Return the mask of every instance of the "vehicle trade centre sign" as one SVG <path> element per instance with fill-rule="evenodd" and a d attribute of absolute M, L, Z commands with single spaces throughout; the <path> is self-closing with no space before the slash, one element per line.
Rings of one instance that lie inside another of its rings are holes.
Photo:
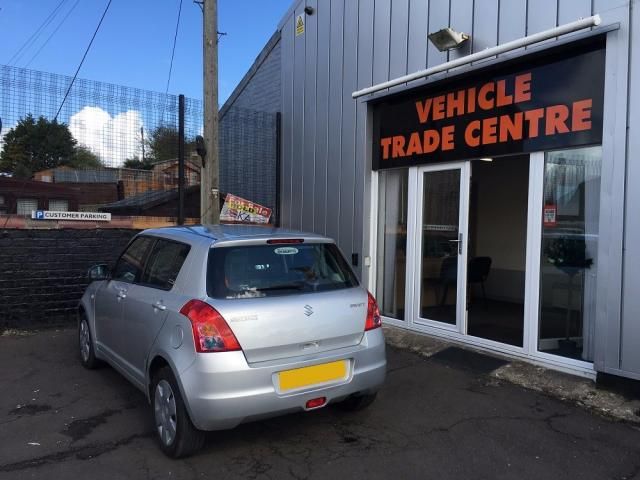
<path fill-rule="evenodd" d="M 79 221 L 111 221 L 111 213 L 97 212 L 80 212 L 58 211 L 34 210 L 32 213 L 31 218 L 37 220 L 56 220 Z"/>
<path fill-rule="evenodd" d="M 378 100 L 373 99 L 373 170 L 477 158 L 598 144 L 602 142 L 605 53 L 602 45 L 588 45 L 524 60 L 490 68 L 455 79 L 449 79 Z"/>

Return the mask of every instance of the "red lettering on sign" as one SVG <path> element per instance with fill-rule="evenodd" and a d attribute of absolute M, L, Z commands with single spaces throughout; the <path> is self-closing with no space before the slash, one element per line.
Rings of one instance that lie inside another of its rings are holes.
<path fill-rule="evenodd" d="M 465 130 L 465 141 L 467 145 L 471 147 L 475 147 L 479 146 L 480 142 L 480 126 L 481 122 L 478 120 L 472 120 L 467 126 Z M 478 132 L 477 134 L 474 132 Z"/>
<path fill-rule="evenodd" d="M 445 97 L 442 95 L 433 98 L 433 110 L 432 114 L 433 120 L 440 120 L 445 118 Z"/>
<path fill-rule="evenodd" d="M 500 117 L 499 126 L 499 142 L 501 143 L 509 141 L 509 137 L 513 140 L 521 140 L 523 135 L 523 112 L 516 112 L 512 120 L 511 115 L 504 115 Z"/>
<path fill-rule="evenodd" d="M 509 105 L 513 103 L 513 96 L 506 94 L 506 80 L 498 80 L 496 88 L 496 103 L 498 107 Z"/>
<path fill-rule="evenodd" d="M 389 154 L 390 146 L 392 141 L 391 138 L 382 138 L 380 142 L 381 143 L 382 151 L 382 156 L 385 161 L 389 158 Z"/>
<path fill-rule="evenodd" d="M 437 130 L 430 129 L 432 130 L 425 130 L 423 134 L 423 153 L 425 154 L 434 152 L 438 148 L 440 141 L 440 136 Z"/>
<path fill-rule="evenodd" d="M 455 148 L 454 138 L 454 134 L 455 128 L 453 125 L 449 125 L 442 128 L 442 144 L 441 148 L 443 151 L 452 150 Z"/>
<path fill-rule="evenodd" d="M 404 150 L 405 140 L 404 136 L 394 136 L 393 138 L 392 149 L 392 157 L 394 158 L 401 157 L 405 156 Z"/>
<path fill-rule="evenodd" d="M 495 97 L 493 96 L 489 99 L 489 94 L 494 92 L 495 85 L 491 82 L 486 84 L 481 87 L 478 93 L 478 101 L 477 99 L 478 106 L 484 110 L 489 110 L 494 108 L 494 103 Z"/>
<path fill-rule="evenodd" d="M 525 74 L 517 75 L 515 79 L 514 86 L 514 102 L 517 103 L 528 101 L 531 99 L 531 73 L 527 73 Z"/>
<path fill-rule="evenodd" d="M 463 115 L 465 112 L 465 90 L 461 90 L 457 92 L 452 92 L 447 94 L 447 117 L 451 117 L 455 115 Z"/>
<path fill-rule="evenodd" d="M 582 131 L 591 129 L 592 124 L 591 117 L 592 99 L 583 100 L 574 102 L 572 108 L 572 131 Z"/>
<path fill-rule="evenodd" d="M 544 108 L 539 108 L 524 112 L 525 121 L 528 123 L 528 131 L 529 133 L 528 138 L 536 138 L 539 134 L 539 123 L 540 119 L 544 116 Z"/>
<path fill-rule="evenodd" d="M 482 143 L 485 145 L 489 144 L 493 144 L 497 142 L 497 117 L 491 117 L 483 120 L 482 133 Z"/>
<path fill-rule="evenodd" d="M 564 105 L 555 105 L 546 108 L 546 116 L 545 135 L 553 135 L 556 133 L 568 133 L 569 129 L 566 124 L 569 116 L 569 109 Z"/>
<path fill-rule="evenodd" d="M 420 136 L 418 132 L 413 132 L 410 137 L 408 146 L 406 152 L 407 156 L 419 154 L 422 154 L 422 148 Z"/>
<path fill-rule="evenodd" d="M 415 103 L 417 111 L 420 124 L 425 124 L 428 120 L 430 109 L 431 111 L 432 100 L 430 97 L 423 102 L 419 101 Z"/>

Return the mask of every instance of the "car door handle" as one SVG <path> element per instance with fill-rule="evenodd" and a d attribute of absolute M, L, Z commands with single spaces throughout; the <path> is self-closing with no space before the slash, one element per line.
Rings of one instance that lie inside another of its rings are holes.
<path fill-rule="evenodd" d="M 167 309 L 166 305 L 163 304 L 159 302 L 157 302 L 152 305 L 152 306 L 154 310 L 158 309 L 156 310 L 164 311 Z"/>

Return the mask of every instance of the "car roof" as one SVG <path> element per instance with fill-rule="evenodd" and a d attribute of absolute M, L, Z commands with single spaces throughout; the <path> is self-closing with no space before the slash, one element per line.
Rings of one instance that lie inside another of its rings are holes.
<path fill-rule="evenodd" d="M 209 238 L 215 241 L 227 241 L 242 240 L 268 238 L 289 238 L 294 237 L 299 238 L 330 239 L 322 235 L 294 230 L 269 226 L 231 224 L 222 224 L 218 225 L 200 225 L 178 226 L 166 227 L 146 230 L 141 233 L 175 238 L 180 237 L 184 238 L 194 235 L 201 237 Z"/>

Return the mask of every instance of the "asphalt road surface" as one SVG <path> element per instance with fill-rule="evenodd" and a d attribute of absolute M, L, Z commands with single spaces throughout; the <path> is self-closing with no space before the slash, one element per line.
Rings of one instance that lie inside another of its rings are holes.
<path fill-rule="evenodd" d="M 389 377 L 377 400 L 368 410 L 351 415 L 329 408 L 244 425 L 231 431 L 210 433 L 203 451 L 189 459 L 171 460 L 163 456 L 153 438 L 150 412 L 144 396 L 108 367 L 93 371 L 84 370 L 76 359 L 75 330 L 50 330 L 26 337 L 0 336 L 0 479 L 77 479 L 198 478 L 251 479 L 413 479 L 640 479 L 640 428 L 605 419 L 577 407 L 509 384 L 498 383 L 487 375 L 483 366 L 470 357 L 467 364 L 448 361 L 446 357 L 426 359 L 402 350 L 388 349 Z"/>

